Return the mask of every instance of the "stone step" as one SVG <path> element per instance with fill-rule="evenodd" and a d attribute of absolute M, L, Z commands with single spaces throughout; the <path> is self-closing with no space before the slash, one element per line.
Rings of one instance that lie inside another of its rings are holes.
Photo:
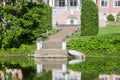
<path fill-rule="evenodd" d="M 34 56 L 35 57 L 39 57 L 43 58 L 41 57 L 46 58 L 55 58 L 55 57 L 59 58 L 68 57 L 68 53 L 67 55 L 68 51 L 67 50 L 57 49 L 42 49 L 44 50 L 42 50 L 37 51 L 36 49 Z"/>
<path fill-rule="evenodd" d="M 58 69 L 62 69 L 62 64 L 43 64 L 43 69 L 48 70 Z"/>
<path fill-rule="evenodd" d="M 69 59 L 66 58 L 34 58 L 35 64 L 53 64 L 51 65 L 57 64 L 55 65 L 61 64 L 62 65 L 63 64 L 67 64 L 67 60 Z"/>
<path fill-rule="evenodd" d="M 43 44 L 43 49 L 62 49 L 62 42 L 58 41 L 44 41 Z"/>

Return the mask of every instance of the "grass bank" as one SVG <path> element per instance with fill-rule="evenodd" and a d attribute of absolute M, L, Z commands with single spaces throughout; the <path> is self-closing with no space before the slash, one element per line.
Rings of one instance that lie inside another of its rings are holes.
<path fill-rule="evenodd" d="M 69 41 L 67 45 L 69 49 L 72 49 L 77 50 L 86 54 L 87 57 L 109 57 L 107 56 L 112 57 L 119 57 L 120 55 L 120 33 L 119 29 L 120 31 L 120 26 L 114 26 L 108 25 L 108 26 L 104 28 L 100 28 L 99 30 L 99 34 L 96 36 L 81 36 L 80 32 L 81 33 L 79 30 L 75 35 L 73 35 L 71 36 L 71 40 Z"/>

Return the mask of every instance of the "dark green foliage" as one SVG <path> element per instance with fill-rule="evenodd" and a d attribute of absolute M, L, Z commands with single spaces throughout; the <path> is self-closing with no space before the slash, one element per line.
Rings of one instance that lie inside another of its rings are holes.
<path fill-rule="evenodd" d="M 98 30 L 99 26 L 97 25 L 99 25 L 98 16 L 98 9 L 96 5 L 93 1 L 89 0 L 84 0 L 82 5 L 81 16 L 81 35 L 84 36 L 93 36 L 98 34 Z"/>
<path fill-rule="evenodd" d="M 111 14 L 110 13 L 107 17 L 107 20 L 110 21 L 114 21 L 115 20 L 113 15 Z"/>
<path fill-rule="evenodd" d="M 51 18 L 52 14 L 51 7 L 48 5 L 42 2 L 38 4 L 30 2 L 28 2 L 24 0 L 17 0 L 21 2 L 16 5 L 7 5 L 3 7 L 4 6 L 0 6 L 0 34 L 1 32 L 0 37 L 0 47 L 3 46 L 1 47 L 5 49 L 10 48 L 19 48 L 21 44 L 32 44 L 34 40 L 35 40 L 39 37 L 43 37 L 42 34 L 46 32 L 46 29 L 51 30 L 52 26 L 52 16 Z"/>
<path fill-rule="evenodd" d="M 88 56 L 92 56 L 90 55 L 95 56 L 100 56 L 98 55 L 107 56 L 120 56 L 120 51 L 119 53 L 120 49 L 120 45 L 119 47 L 120 43 L 120 34 L 109 34 L 111 35 L 106 35 L 102 36 L 92 37 L 86 40 L 83 39 L 73 40 L 68 43 L 68 48 L 75 50 L 82 51 L 84 54 L 85 52 Z"/>

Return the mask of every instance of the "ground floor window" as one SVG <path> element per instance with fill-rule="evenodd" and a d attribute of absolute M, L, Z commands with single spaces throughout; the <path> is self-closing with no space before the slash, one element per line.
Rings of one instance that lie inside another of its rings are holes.
<path fill-rule="evenodd" d="M 120 6 L 120 0 L 114 0 L 114 5 L 115 7 Z"/>
<path fill-rule="evenodd" d="M 77 6 L 77 0 L 70 0 L 70 6 Z"/>
<path fill-rule="evenodd" d="M 65 5 L 65 0 L 55 0 L 55 6 L 58 7 L 64 7 Z"/>

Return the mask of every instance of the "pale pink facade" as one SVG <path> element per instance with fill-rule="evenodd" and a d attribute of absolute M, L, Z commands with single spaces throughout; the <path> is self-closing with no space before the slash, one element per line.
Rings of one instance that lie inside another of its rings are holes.
<path fill-rule="evenodd" d="M 116 13 L 120 12 L 120 4 L 119 6 L 120 3 L 119 2 L 120 0 L 105 0 L 109 2 L 108 3 L 107 6 L 102 6 L 102 5 L 101 1 L 103 0 L 97 0 L 96 3 L 98 6 L 100 14 L 101 13 Z M 115 1 L 118 1 L 118 6 L 115 6 Z"/>
<path fill-rule="evenodd" d="M 75 25 L 80 25 L 81 23 L 80 18 L 81 14 L 81 10 L 82 2 L 84 0 L 49 0 L 49 1 L 48 5 L 49 3 L 52 8 L 53 8 L 52 12 L 53 10 L 53 16 L 52 14 L 53 18 L 53 26 L 57 25 L 55 24 L 62 25 L 72 25 L 70 24 Z M 108 14 L 113 14 L 116 19 L 116 15 L 119 11 L 120 13 L 120 0 L 93 0 L 98 7 L 99 11 L 99 25 L 101 26 L 105 26 L 106 24 L 107 19 L 106 18 Z M 75 3 L 77 4 L 74 4 Z"/>
<path fill-rule="evenodd" d="M 104 27 L 105 26 L 106 26 L 107 17 L 106 19 L 107 15 L 112 14 L 116 20 L 116 15 L 117 15 L 119 11 L 120 13 L 120 0 L 95 0 L 96 5 L 98 6 L 99 14 L 99 25 Z"/>

